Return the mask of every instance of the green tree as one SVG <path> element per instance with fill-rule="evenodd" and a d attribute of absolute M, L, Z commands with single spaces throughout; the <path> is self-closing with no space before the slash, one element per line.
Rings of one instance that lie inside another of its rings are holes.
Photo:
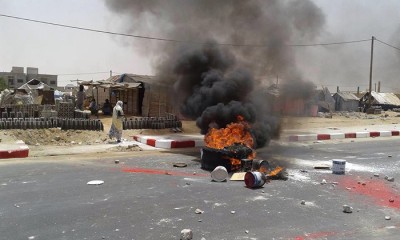
<path fill-rule="evenodd" d="M 7 88 L 7 85 L 4 79 L 5 78 L 0 77 L 0 91 L 2 91 Z"/>

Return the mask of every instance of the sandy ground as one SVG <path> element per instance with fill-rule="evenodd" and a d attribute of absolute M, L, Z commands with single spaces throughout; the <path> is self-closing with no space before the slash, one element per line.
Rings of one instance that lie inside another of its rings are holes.
<path fill-rule="evenodd" d="M 56 129 L 37 129 L 21 130 L 17 129 L 9 130 L 0 130 L 0 141 L 3 143 L 13 143 L 17 140 L 22 140 L 30 146 L 31 150 L 35 151 L 35 148 L 42 149 L 47 147 L 74 146 L 97 145 L 111 143 L 107 133 L 110 128 L 112 118 L 108 117 L 100 116 L 101 121 L 103 122 L 105 131 L 66 130 Z M 322 128 L 335 127 L 344 127 L 376 125 L 396 124 L 400 122 L 400 114 L 395 112 L 388 111 L 378 115 L 368 115 L 361 113 L 336 113 L 329 117 L 284 117 L 281 122 L 283 131 L 288 131 L 296 129 L 301 130 Z M 158 130 L 146 129 L 141 129 L 137 130 L 123 130 L 123 139 L 132 140 L 132 136 L 137 134 L 152 135 L 157 135 L 170 134 L 173 132 L 169 129 Z M 192 134 L 196 134 L 200 131 L 196 126 L 194 121 L 183 121 L 183 133 Z M 132 147 L 128 149 L 121 149 L 121 151 L 137 151 L 141 148 Z"/>

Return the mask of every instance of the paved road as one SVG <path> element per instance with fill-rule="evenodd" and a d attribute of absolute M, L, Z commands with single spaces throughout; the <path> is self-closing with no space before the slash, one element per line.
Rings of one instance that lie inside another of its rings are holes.
<path fill-rule="evenodd" d="M 114 163 L 115 158 L 104 158 L 101 154 L 95 159 L 61 159 L 54 157 L 43 159 L 38 158 L 27 160 L 9 160 L 0 162 L 0 239 L 179 239 L 180 230 L 187 228 L 192 229 L 195 239 L 289 239 L 398 239 L 400 232 L 400 215 L 399 174 L 400 154 L 398 150 L 400 140 L 387 139 L 376 141 L 336 142 L 285 144 L 272 144 L 269 148 L 258 150 L 258 156 L 287 167 L 289 175 L 288 181 L 276 180 L 268 183 L 261 189 L 246 189 L 243 182 L 211 182 L 208 172 L 199 169 L 199 149 L 164 152 L 137 152 L 127 157 L 118 157 L 119 164 Z M 347 159 L 346 175 L 334 175 L 328 170 L 314 170 L 313 165 L 319 162 L 328 162 L 334 158 Z M 347 214 L 342 212 L 342 204 L 353 206 L 353 213 Z M 90 186 L 86 182 L 97 179 L 105 181 L 104 185 Z M 173 162 L 184 162 L 189 165 L 185 168 L 173 168 Z M 384 180 L 385 175 L 395 177 L 394 183 Z M 204 210 L 204 214 L 195 214 L 196 209 Z M 324 178 L 329 184 L 320 185 Z M 373 173 L 379 173 L 380 177 L 374 177 Z M 385 216 L 390 216 L 392 220 L 385 220 Z M 305 199 L 306 205 L 299 204 Z"/>

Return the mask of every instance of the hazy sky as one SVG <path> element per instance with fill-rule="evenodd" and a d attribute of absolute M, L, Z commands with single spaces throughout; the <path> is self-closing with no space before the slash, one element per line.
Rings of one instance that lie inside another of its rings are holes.
<path fill-rule="evenodd" d="M 12 66 L 38 67 L 40 73 L 59 74 L 59 85 L 64 85 L 77 78 L 85 80 L 98 80 L 108 78 L 110 69 L 115 73 L 155 74 L 151 64 L 154 59 L 146 44 L 150 40 L 145 40 L 76 30 L 0 17 L 0 71 L 10 71 Z M 293 44 L 301 44 L 320 43 L 370 39 L 372 35 L 383 41 L 400 48 L 400 1 L 396 0 L 313 0 L 315 4 L 320 7 L 325 16 L 323 31 L 313 42 L 293 42 Z M 9 15 L 69 25 L 116 32 L 127 32 L 131 30 L 133 34 L 164 37 L 151 26 L 141 32 L 133 30 L 125 16 L 108 9 L 103 0 L 0 0 L 0 14 Z M 312 81 L 318 86 L 328 86 L 332 90 L 338 85 L 344 90 L 356 90 L 359 85 L 362 91 L 367 88 L 369 76 L 370 42 L 324 47 L 294 47 L 297 63 L 305 79 Z M 383 91 L 400 91 L 400 51 L 375 41 L 374 58 L 374 81 L 381 81 Z M 72 75 L 78 73 L 98 73 L 85 75 Z"/>

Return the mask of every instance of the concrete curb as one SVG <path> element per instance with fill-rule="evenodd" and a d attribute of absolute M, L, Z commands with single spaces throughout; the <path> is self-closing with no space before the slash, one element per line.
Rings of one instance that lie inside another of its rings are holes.
<path fill-rule="evenodd" d="M 400 131 L 396 130 L 393 130 L 389 131 L 382 131 L 360 132 L 338 133 L 316 134 L 305 134 L 293 135 L 289 136 L 289 142 L 303 141 L 307 141 L 328 140 L 337 139 L 354 138 L 358 138 L 379 137 L 387 137 L 398 136 L 400 135 Z"/>
<path fill-rule="evenodd" d="M 0 159 L 17 158 L 24 158 L 28 157 L 29 153 L 29 147 L 22 141 L 20 140 L 15 143 L 17 144 L 9 145 L 1 145 L 0 143 Z"/>
<path fill-rule="evenodd" d="M 167 149 L 174 148 L 185 148 L 200 147 L 204 146 L 204 142 L 203 140 L 193 139 L 189 139 L 179 140 L 171 139 L 155 138 L 152 136 L 141 136 L 135 135 L 137 136 L 133 136 L 133 139 L 138 142 L 151 146 L 158 148 L 163 148 Z"/>

